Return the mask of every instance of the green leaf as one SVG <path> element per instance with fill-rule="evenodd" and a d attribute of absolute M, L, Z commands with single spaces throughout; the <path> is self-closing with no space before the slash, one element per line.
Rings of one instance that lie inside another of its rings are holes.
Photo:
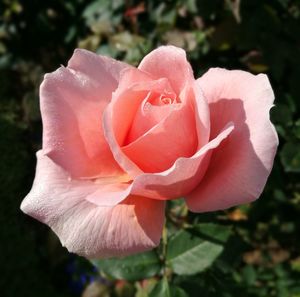
<path fill-rule="evenodd" d="M 182 289 L 178 287 L 173 286 L 173 285 L 170 287 L 166 278 L 164 278 L 158 282 L 150 293 L 149 296 L 150 297 L 188 297 L 187 293 Z"/>
<path fill-rule="evenodd" d="M 158 256 L 154 250 L 149 252 L 143 253 L 130 256 L 123 258 L 115 258 L 99 260 L 93 260 L 92 263 L 101 271 L 107 275 L 113 278 L 118 279 L 124 279 L 130 281 L 134 281 L 151 277 L 157 274 L 161 269 L 161 265 Z"/>
<path fill-rule="evenodd" d="M 280 154 L 281 160 L 282 163 L 286 172 L 300 172 L 300 160 L 299 143 L 289 142 L 284 145 L 282 150 Z"/>
<path fill-rule="evenodd" d="M 298 119 L 294 124 L 294 128 L 293 132 L 294 130 L 294 136 L 295 134 L 296 138 L 300 139 L 300 119 Z"/>
<path fill-rule="evenodd" d="M 293 121 L 293 112 L 291 107 L 287 104 L 277 104 L 275 108 L 272 108 L 271 113 L 272 117 L 272 121 L 276 124 L 280 124 L 284 126 L 285 127 L 287 127 L 291 125 Z"/>
<path fill-rule="evenodd" d="M 246 283 L 246 284 L 250 286 L 254 284 L 256 280 L 256 272 L 253 266 L 248 265 L 243 268 L 242 273 L 244 280 Z"/>
<path fill-rule="evenodd" d="M 96 0 L 89 4 L 84 10 L 82 14 L 83 18 L 87 20 L 89 23 L 92 19 L 93 20 L 98 17 L 99 14 L 106 13 L 106 11 L 108 11 L 110 7 L 110 2 L 107 0 Z"/>
<path fill-rule="evenodd" d="M 120 51 L 127 51 L 130 49 L 134 48 L 139 45 L 139 44 L 144 42 L 144 38 L 140 36 L 133 34 L 127 31 L 124 31 L 124 32 L 113 35 L 110 40 L 113 46 L 119 50 Z"/>
<path fill-rule="evenodd" d="M 223 250 L 224 243 L 226 242 L 230 234 L 230 228 L 212 224 L 200 224 L 188 230 L 183 230 L 175 234 L 169 241 L 167 249 L 167 262 L 176 274 L 181 275 L 192 275 L 201 272 L 210 266 L 211 266 L 215 259 L 220 255 Z"/>
<path fill-rule="evenodd" d="M 178 287 L 173 287 L 172 285 L 170 292 L 171 290 L 171 297 L 188 297 L 187 293 L 182 289 Z"/>
<path fill-rule="evenodd" d="M 171 297 L 170 287 L 169 286 L 168 282 L 166 278 L 163 278 L 163 279 L 159 281 L 151 292 L 150 291 L 149 297 Z"/>

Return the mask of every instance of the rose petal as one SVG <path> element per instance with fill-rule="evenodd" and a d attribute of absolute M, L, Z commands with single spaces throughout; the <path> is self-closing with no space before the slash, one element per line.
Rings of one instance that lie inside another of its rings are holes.
<path fill-rule="evenodd" d="M 180 94 L 186 84 L 189 84 L 189 82 L 194 80 L 193 71 L 189 63 L 186 58 L 186 54 L 184 50 L 180 48 L 173 46 L 162 46 L 149 53 L 141 62 L 138 68 L 148 73 L 155 79 L 163 78 L 167 78 L 175 92 L 175 93 Z"/>
<path fill-rule="evenodd" d="M 122 147 L 122 151 L 144 172 L 160 172 L 170 168 L 179 157 L 191 157 L 195 152 L 198 145 L 198 141 L 196 131 L 194 112 L 192 106 L 189 104 L 184 104 L 179 109 L 174 105 L 174 110 L 163 120 L 135 141 L 124 147 Z"/>
<path fill-rule="evenodd" d="M 123 175 L 116 176 L 100 177 L 100 178 L 85 180 L 90 181 L 97 185 L 97 189 L 93 192 L 85 197 L 86 200 L 100 206 L 113 206 L 118 204 L 124 200 L 128 197 L 130 193 L 132 180 L 128 175 L 124 173 Z"/>
<path fill-rule="evenodd" d="M 165 200 L 175 199 L 187 194 L 197 186 L 205 174 L 210 158 L 212 152 L 230 135 L 234 128 L 233 123 L 228 123 L 217 137 L 201 148 L 196 154 L 189 158 L 178 158 L 172 167 L 163 172 L 150 174 L 145 173 L 136 177 L 131 186 L 131 194 L 138 195 L 154 199 Z"/>
<path fill-rule="evenodd" d="M 136 179 L 132 185 L 132 193 L 139 193 L 147 197 L 164 200 L 177 198 L 191 191 L 200 181 L 206 168 L 210 153 L 209 151 L 215 147 L 210 147 L 211 144 L 204 146 L 202 150 L 195 155 L 197 160 L 186 158 L 181 158 L 169 169 L 158 174 L 146 174 L 131 160 L 124 153 L 115 139 L 114 132 L 111 128 L 112 112 L 111 105 L 106 109 L 103 121 L 105 134 L 116 159 L 124 170 L 134 179 Z M 209 134 L 209 114 L 207 105 L 199 88 L 191 84 L 189 88 L 185 88 L 182 93 L 183 101 L 189 102 L 194 109 L 195 113 L 192 118 L 195 118 L 198 124 L 201 129 L 197 129 L 198 136 L 203 145 L 207 142 Z M 219 143 L 228 135 L 224 132 L 226 134 L 222 134 L 215 140 Z M 123 109 L 121 108 L 116 108 L 115 113 Z M 124 97 L 120 102 L 125 103 Z M 189 97 L 192 90 L 193 96 Z M 122 118 L 117 115 L 116 119 Z M 229 128 L 228 133 L 232 130 Z M 190 98 L 194 99 L 189 101 Z M 131 100 L 130 102 L 135 102 Z"/>
<path fill-rule="evenodd" d="M 186 200 L 190 210 L 197 212 L 218 210 L 252 201 L 259 197 L 264 187 L 272 167 L 278 141 L 277 135 L 269 117 L 269 111 L 273 103 L 274 95 L 267 76 L 263 75 L 255 76 L 249 73 L 241 71 L 230 71 L 222 69 L 212 69 L 198 80 L 206 98 L 209 103 L 211 119 L 211 137 L 216 136 L 225 122 L 233 121 L 235 128 L 228 142 L 223 146 L 218 147 L 213 154 L 207 171 L 201 183 L 192 193 L 188 195 Z"/>
<path fill-rule="evenodd" d="M 103 115 L 103 128 L 106 139 L 114 156 L 121 168 L 125 171 L 133 178 L 143 172 L 140 168 L 125 155 L 120 148 L 125 142 L 135 117 L 137 111 L 150 90 L 156 90 L 157 92 L 161 92 L 166 89 L 169 89 L 169 85 L 167 79 L 152 80 L 148 78 L 140 71 L 136 69 L 131 71 L 130 72 L 133 77 L 136 77 L 136 83 L 129 84 L 127 88 L 119 87 L 113 95 L 112 102 L 107 107 Z"/>
<path fill-rule="evenodd" d="M 153 127 L 158 124 L 166 118 L 179 104 L 169 104 L 157 106 L 150 103 L 149 100 L 154 93 L 150 91 L 147 96 L 140 105 L 135 115 L 125 141 L 123 145 L 126 145 L 131 143 L 139 138 L 149 131 Z M 158 96 L 155 93 L 154 96 Z"/>
<path fill-rule="evenodd" d="M 102 207 L 86 201 L 86 196 L 99 189 L 99 184 L 88 181 L 71 179 L 69 175 L 49 158 L 41 150 L 37 155 L 38 160 L 35 180 L 31 191 L 22 203 L 21 207 L 22 211 L 50 226 L 60 239 L 62 243 L 70 251 L 89 258 L 93 258 L 115 256 L 122 256 L 150 249 L 158 245 L 160 240 L 164 219 L 164 202 L 156 201 L 142 197 L 130 196 L 121 204 L 111 207 Z"/>
<path fill-rule="evenodd" d="M 172 91 L 167 80 L 163 79 L 154 80 L 146 74 L 139 70 L 134 68 L 131 68 L 122 72 L 118 89 L 114 92 L 110 107 L 112 116 L 111 120 L 110 129 L 113 129 L 118 144 L 122 146 L 127 137 L 138 110 L 150 91 L 155 91 L 159 94 L 165 90 Z"/>
<path fill-rule="evenodd" d="M 198 139 L 198 149 L 207 144 L 209 140 L 210 134 L 210 113 L 208 105 L 206 100 L 203 95 L 202 91 L 198 84 L 192 83 L 184 88 L 183 92 L 181 93 L 181 97 L 185 100 L 191 100 L 194 111 L 194 116 L 196 123 L 195 125 L 196 127 Z"/>
<path fill-rule="evenodd" d="M 112 93 L 117 86 L 119 74 L 127 65 L 108 58 L 97 55 L 84 50 L 76 50 L 70 61 L 67 68 L 62 67 L 50 74 L 46 75 L 40 90 L 41 110 L 43 122 L 43 148 L 52 159 L 71 173 L 75 177 L 89 177 L 94 176 L 117 175 L 122 171 L 114 159 L 104 138 L 101 124 L 102 112 L 111 99 Z"/>

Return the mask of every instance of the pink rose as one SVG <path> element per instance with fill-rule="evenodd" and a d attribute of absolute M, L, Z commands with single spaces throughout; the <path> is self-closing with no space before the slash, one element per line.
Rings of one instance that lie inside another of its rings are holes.
<path fill-rule="evenodd" d="M 153 51 L 144 58 L 138 68 L 83 50 L 76 50 L 67 67 L 61 67 L 53 73 L 46 75 L 40 90 L 41 111 L 43 122 L 43 148 L 37 154 L 36 177 L 31 191 L 22 203 L 21 208 L 24 212 L 50 226 L 69 251 L 91 258 L 125 255 L 153 248 L 159 244 L 164 222 L 165 201 L 184 196 L 188 207 L 193 212 L 214 211 L 253 201 L 261 194 L 271 169 L 278 142 L 277 134 L 269 118 L 269 111 L 273 104 L 274 95 L 267 76 L 262 74 L 256 76 L 243 71 L 231 71 L 217 68 L 211 69 L 199 79 L 195 80 L 192 69 L 183 50 L 172 46 L 164 46 Z"/>

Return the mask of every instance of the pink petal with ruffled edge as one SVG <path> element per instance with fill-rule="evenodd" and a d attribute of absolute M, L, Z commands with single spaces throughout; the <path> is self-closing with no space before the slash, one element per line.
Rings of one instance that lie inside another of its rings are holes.
<path fill-rule="evenodd" d="M 113 175 L 119 175 L 122 171 L 114 159 L 103 135 L 102 127 L 101 123 L 103 110 L 110 101 L 112 96 L 112 92 L 117 88 L 120 72 L 121 70 L 129 66 L 125 64 L 106 57 L 100 56 L 84 50 L 76 50 L 70 60 L 67 68 L 62 67 L 50 74 L 47 74 L 41 86 L 40 92 L 41 110 L 43 122 L 43 150 L 58 164 L 62 166 L 67 170 L 75 177 L 87 177 Z"/>
<path fill-rule="evenodd" d="M 93 203 L 88 202 L 85 198 L 99 190 L 99 184 L 90 181 L 74 180 L 60 167 L 56 164 L 41 151 L 37 153 L 38 160 L 35 180 L 31 191 L 23 201 L 21 207 L 22 211 L 50 226 L 60 239 L 62 243 L 70 251 L 89 258 L 94 258 L 116 256 L 123 256 L 151 249 L 159 244 L 164 221 L 164 202 L 136 196 L 129 196 L 122 203 L 112 207 L 99 206 Z"/>
<path fill-rule="evenodd" d="M 189 158 L 182 157 L 177 159 L 173 166 L 167 170 L 159 173 L 148 174 L 146 173 L 136 177 L 133 182 L 131 188 L 131 193 L 135 195 L 140 195 L 154 199 L 165 200 L 175 199 L 184 196 L 194 189 L 199 183 L 205 174 L 207 167 L 209 164 L 211 153 L 226 140 L 234 129 L 234 125 L 232 123 L 228 123 L 217 137 L 201 148 L 196 154 Z"/>
<path fill-rule="evenodd" d="M 134 180 L 132 187 L 132 191 L 151 198 L 158 199 L 173 199 L 189 192 L 199 183 L 206 169 L 206 165 L 208 161 L 210 153 L 204 158 L 205 152 L 212 150 L 209 146 L 204 148 L 208 141 L 210 128 L 209 121 L 209 112 L 207 104 L 203 97 L 201 89 L 194 83 L 195 81 L 192 77 L 192 71 L 186 59 L 185 52 L 180 49 L 174 51 L 174 47 L 162 47 L 163 51 L 168 51 L 168 59 L 161 60 L 161 64 L 166 68 L 170 68 L 169 61 L 173 61 L 178 58 L 182 66 L 182 71 L 187 71 L 187 74 L 182 73 L 182 78 L 186 77 L 186 81 L 179 87 L 182 88 L 179 96 L 182 102 L 190 104 L 192 106 L 194 113 L 190 119 L 194 119 L 197 123 L 194 128 L 197 130 L 198 140 L 198 150 L 204 147 L 200 154 L 197 158 L 179 158 L 176 164 L 170 164 L 170 169 L 158 173 L 150 174 L 144 173 L 123 151 L 120 146 L 126 138 L 126 133 L 132 122 L 128 124 L 124 124 L 129 118 L 134 117 L 143 99 L 142 97 L 138 100 L 136 95 L 127 97 L 128 87 L 123 93 L 118 89 L 114 95 L 113 101 L 107 108 L 103 119 L 105 135 L 116 159 L 120 165 Z M 129 85 L 131 80 L 135 82 L 135 76 L 140 84 L 145 78 L 147 81 L 146 85 L 157 83 L 157 81 L 151 81 L 152 77 L 145 77 L 143 72 L 134 69 L 130 71 L 131 76 L 125 76 L 128 82 L 122 86 Z M 126 100 L 131 102 L 130 107 L 126 109 L 127 114 L 132 109 L 135 111 L 124 117 L 118 113 L 123 113 L 123 105 L 127 106 Z M 180 137 L 180 141 L 185 141 L 190 133 L 190 128 L 187 134 Z M 162 143 L 162 141 L 152 141 L 158 148 Z M 174 126 L 170 131 L 174 132 L 177 128 L 176 122 Z M 118 120 L 115 120 L 118 126 L 113 125 L 113 116 Z M 168 134 L 166 133 L 164 142 L 168 142 Z M 149 53 L 150 57 L 156 59 L 156 55 Z M 151 59 L 145 58 L 150 65 Z M 151 76 L 155 76 L 155 73 L 150 73 Z M 219 142 L 223 140 L 220 135 Z M 163 80 L 158 76 L 158 80 Z M 157 170 L 164 169 L 159 167 Z M 169 71 L 168 75 L 172 75 Z M 171 112 L 168 116 L 172 116 Z M 142 91 L 142 88 L 137 89 Z M 148 157 L 144 155 L 145 159 Z M 122 98 L 117 97 L 122 96 Z"/>
<path fill-rule="evenodd" d="M 203 91 L 205 97 L 209 103 L 211 119 L 211 137 L 215 137 L 226 122 L 231 121 L 235 124 L 235 129 L 227 142 L 214 151 L 207 171 L 202 181 L 194 191 L 188 195 L 186 200 L 190 210 L 197 212 L 211 211 L 223 209 L 236 205 L 247 203 L 258 198 L 264 187 L 271 170 L 278 143 L 278 138 L 275 130 L 269 118 L 269 111 L 273 104 L 274 96 L 271 86 L 266 75 L 259 75 L 255 76 L 249 73 L 241 71 L 230 71 L 223 69 L 211 69 L 198 80 L 199 84 Z"/>
<path fill-rule="evenodd" d="M 173 46 L 162 46 L 154 50 L 144 57 L 140 64 L 138 68 L 143 71 L 148 73 L 155 79 L 163 78 L 167 78 L 176 94 L 180 94 L 186 85 L 187 84 L 194 80 L 193 71 L 189 63 L 186 58 L 186 54 L 184 50 L 180 48 Z"/>
<path fill-rule="evenodd" d="M 125 143 L 136 114 L 142 103 L 147 96 L 150 90 L 154 90 L 159 93 L 167 89 L 169 90 L 169 85 L 167 80 L 163 78 L 157 80 L 153 80 L 148 75 L 137 69 L 131 69 L 131 70 L 123 72 L 120 81 L 120 86 L 113 94 L 112 100 L 104 112 L 103 117 L 103 126 L 104 134 L 116 161 L 119 163 L 120 167 L 132 177 L 132 179 L 143 173 L 142 169 L 137 166 L 130 158 L 125 155 L 121 148 Z M 130 84 L 127 77 L 131 77 L 132 81 Z M 124 78 L 128 84 L 122 83 Z"/>

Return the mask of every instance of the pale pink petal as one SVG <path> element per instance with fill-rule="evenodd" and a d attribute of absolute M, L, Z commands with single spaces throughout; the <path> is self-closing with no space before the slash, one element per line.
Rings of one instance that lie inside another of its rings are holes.
<path fill-rule="evenodd" d="M 141 169 L 124 154 L 116 138 L 115 131 L 115 130 L 112 123 L 112 106 L 108 106 L 108 108 L 104 111 L 103 116 L 103 128 L 105 137 L 115 159 L 118 163 L 121 168 L 133 179 L 137 176 L 143 173 Z M 125 140 L 126 136 L 125 132 L 122 136 L 123 137 L 124 137 L 123 141 Z M 124 131 L 122 130 L 116 130 L 122 132 Z M 123 109 L 119 109 L 120 111 Z"/>
<path fill-rule="evenodd" d="M 169 115 L 146 133 L 133 142 L 126 146 L 122 147 L 122 151 L 144 172 L 161 172 L 171 167 L 178 158 L 183 157 L 191 157 L 196 152 L 198 144 L 197 133 L 195 123 L 194 110 L 190 104 L 183 105 L 180 105 L 178 109 L 176 105 L 173 105 L 174 109 Z"/>
<path fill-rule="evenodd" d="M 183 92 L 181 93 L 181 97 L 184 98 L 184 101 L 189 100 L 192 104 L 194 112 L 194 117 L 196 122 L 196 126 L 198 141 L 198 149 L 207 144 L 209 140 L 210 136 L 210 113 L 208 105 L 206 100 L 203 95 L 203 93 L 201 89 L 197 83 L 192 83 L 184 88 Z"/>
<path fill-rule="evenodd" d="M 177 159 L 173 166 L 167 170 L 159 173 L 145 174 L 140 175 L 135 178 L 131 186 L 131 193 L 134 195 L 140 195 L 154 199 L 164 200 L 175 199 L 187 194 L 197 186 L 203 177 L 205 173 L 210 160 L 211 153 L 217 148 L 222 145 L 222 142 L 226 142 L 228 138 L 234 129 L 233 123 L 228 123 L 217 137 L 201 148 L 196 154 L 189 158 L 182 157 Z"/>
<path fill-rule="evenodd" d="M 43 122 L 43 148 L 52 159 L 71 173 L 74 177 L 83 177 L 113 175 L 119 174 L 122 171 L 115 161 L 103 136 L 102 125 L 102 114 L 104 109 L 111 99 L 112 92 L 117 88 L 120 70 L 130 66 L 111 59 L 94 54 L 84 50 L 76 50 L 70 61 L 67 68 L 63 67 L 52 73 L 46 75 L 41 87 L 40 92 L 41 110 Z"/>
<path fill-rule="evenodd" d="M 128 70 L 123 71 L 121 76 L 120 83 L 117 90 L 113 94 L 112 100 L 109 106 L 111 110 L 112 116 L 110 125 L 114 132 L 118 143 L 122 146 L 129 132 L 137 112 L 145 98 L 148 96 L 149 91 L 155 91 L 159 93 L 166 89 L 170 89 L 167 79 L 152 80 L 148 75 L 137 69 L 132 68 Z"/>
<path fill-rule="evenodd" d="M 102 84 L 103 90 L 105 92 L 109 92 L 106 94 L 110 94 L 110 89 L 115 89 L 116 85 L 119 81 L 121 72 L 133 68 L 133 67 L 123 62 L 118 61 L 106 56 L 98 55 L 90 51 L 82 49 L 75 49 L 74 54 L 71 58 L 68 63 L 68 68 L 70 68 L 85 75 L 95 81 L 98 81 L 98 83 Z M 110 98 L 104 98 L 104 100 L 110 101 Z M 104 83 L 109 85 L 107 86 L 103 86 Z"/>
<path fill-rule="evenodd" d="M 226 122 L 231 121 L 235 124 L 235 129 L 227 142 L 219 147 L 213 152 L 207 172 L 198 187 L 188 195 L 186 200 L 190 210 L 197 212 L 218 210 L 252 201 L 259 197 L 264 187 L 272 167 L 278 141 L 277 135 L 269 117 L 269 111 L 273 104 L 274 95 L 266 74 L 255 76 L 249 73 L 241 71 L 230 71 L 222 69 L 212 69 L 198 80 L 205 97 L 209 104 L 211 119 L 211 137 L 215 137 Z"/>
<path fill-rule="evenodd" d="M 184 50 L 180 48 L 173 46 L 162 46 L 149 53 L 141 62 L 138 68 L 150 74 L 153 78 L 157 79 L 162 78 L 167 78 L 175 92 L 179 95 L 187 83 L 188 84 L 194 80 L 192 68 L 186 58 L 186 54 Z"/>
<path fill-rule="evenodd" d="M 154 200 L 142 197 L 130 196 L 120 204 L 112 207 L 99 206 L 89 202 L 84 198 L 100 189 L 97 183 L 85 180 L 74 180 L 60 167 L 41 151 L 37 153 L 38 160 L 35 180 L 31 191 L 23 201 L 21 207 L 22 211 L 50 226 L 60 239 L 62 243 L 70 251 L 89 258 L 98 258 L 114 256 L 122 256 L 150 249 L 158 245 L 160 240 L 164 219 L 164 202 Z"/>
<path fill-rule="evenodd" d="M 136 140 L 156 125 L 165 119 L 169 115 L 170 115 L 178 103 L 162 105 L 158 106 L 150 103 L 149 100 L 153 95 L 156 96 L 158 95 L 150 91 L 147 96 L 141 104 L 136 112 L 135 116 L 128 133 L 125 141 L 123 145 L 129 144 Z"/>
<path fill-rule="evenodd" d="M 115 135 L 111 125 L 112 115 L 111 109 L 112 103 L 105 112 L 104 119 L 104 131 L 116 159 L 120 165 L 134 180 L 130 191 L 135 194 L 139 193 L 143 196 L 156 199 L 173 199 L 188 193 L 199 183 L 204 174 L 211 150 L 216 147 L 211 147 L 211 145 L 215 145 L 215 141 L 205 146 L 208 140 L 209 134 L 209 113 L 207 105 L 198 87 L 193 87 L 192 83 L 189 90 L 187 87 L 181 94 L 183 103 L 189 104 L 193 111 L 192 116 L 184 117 L 181 113 L 181 118 L 175 123 L 173 127 L 166 129 L 166 137 L 161 141 L 150 143 L 149 148 L 158 149 L 166 143 L 168 143 L 168 134 L 181 129 L 181 121 L 185 119 L 190 120 L 196 120 L 201 129 L 197 129 L 198 138 L 204 148 L 198 147 L 198 152 L 192 158 L 186 158 L 179 156 L 177 161 L 174 159 L 169 169 L 160 173 L 150 174 L 144 173 L 128 156 L 124 154 L 123 150 L 115 139 Z M 146 154 L 144 150 L 140 150 L 141 154 L 145 161 L 151 163 L 151 158 L 159 158 L 159 154 Z M 180 139 L 180 145 L 174 147 L 181 148 L 183 140 L 188 142 L 187 136 L 195 129 L 195 125 L 187 130 Z M 230 132 L 232 128 L 231 128 L 216 138 L 217 146 Z M 119 120 L 119 125 L 122 121 L 120 115 L 115 118 Z M 125 103 L 126 96 L 119 101 Z M 114 115 L 123 108 L 116 109 Z M 153 163 L 157 166 L 160 166 L 160 162 Z M 132 100 L 130 99 L 132 103 L 137 99 Z M 135 158 L 134 154 L 130 157 Z M 119 129 L 122 129 L 121 124 Z"/>
<path fill-rule="evenodd" d="M 135 85 L 140 85 L 140 84 L 145 82 L 149 83 L 154 80 L 153 79 L 150 74 L 144 72 L 134 67 L 129 67 L 131 68 L 125 68 L 120 72 L 120 76 L 118 86 L 118 91 L 122 91 Z"/>
<path fill-rule="evenodd" d="M 86 200 L 100 206 L 112 206 L 116 205 L 124 200 L 129 196 L 131 188 L 131 184 L 132 180 L 127 174 L 111 177 L 103 177 L 92 180 L 97 185 L 98 189 L 85 197 Z"/>
<path fill-rule="evenodd" d="M 88 201 L 93 203 L 99 206 L 114 206 L 125 200 L 129 195 L 130 194 L 131 184 L 127 183 L 114 183 L 112 184 L 101 184 L 99 185 L 99 189 L 97 190 L 91 194 L 87 195 L 85 199 Z"/>
<path fill-rule="evenodd" d="M 124 170 L 133 178 L 143 172 L 140 168 L 123 153 L 120 147 L 125 143 L 138 109 L 148 94 L 150 90 L 154 90 L 157 92 L 162 92 L 167 89 L 170 92 L 168 81 L 165 79 L 159 79 L 154 81 L 146 78 L 144 74 L 140 71 L 135 69 L 135 70 L 130 71 L 131 75 L 136 78 L 136 83 L 134 82 L 126 88 L 119 87 L 113 95 L 113 99 L 104 112 L 103 117 L 103 126 L 104 134 L 112 152 L 120 167 Z M 123 84 L 121 78 L 121 84 Z"/>

